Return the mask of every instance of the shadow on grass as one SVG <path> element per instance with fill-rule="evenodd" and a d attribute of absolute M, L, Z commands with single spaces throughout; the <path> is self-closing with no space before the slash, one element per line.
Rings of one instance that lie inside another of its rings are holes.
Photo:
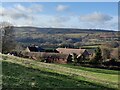
<path fill-rule="evenodd" d="M 104 86 L 89 82 L 85 81 L 84 78 L 80 77 L 82 78 L 79 80 L 76 79 L 70 76 L 65 75 L 63 74 L 59 74 L 55 72 L 43 70 L 41 70 L 30 68 L 17 64 L 7 62 L 3 62 L 2 64 L 3 76 L 3 88 L 5 89 L 10 88 L 14 90 L 15 89 L 21 88 L 25 90 L 27 90 L 35 88 L 42 90 L 40 89 L 50 89 L 48 90 L 52 89 L 56 90 L 61 89 L 59 90 L 63 89 L 66 90 L 71 88 L 73 90 L 75 89 L 79 90 L 81 88 L 85 88 L 83 89 L 87 90 L 91 88 L 93 89 L 94 88 L 98 90 L 102 89 L 101 88 L 106 90 L 107 89 L 111 90 L 109 88 Z M 113 88 L 112 90 L 114 90 Z"/>

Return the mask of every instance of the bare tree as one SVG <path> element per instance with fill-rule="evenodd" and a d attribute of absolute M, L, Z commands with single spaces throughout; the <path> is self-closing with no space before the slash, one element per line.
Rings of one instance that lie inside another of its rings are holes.
<path fill-rule="evenodd" d="M 6 22 L 2 22 L 0 23 L 0 27 L 1 35 L 0 33 L 1 40 L 0 38 L 1 43 L 2 47 L 1 45 L 2 49 L 2 53 L 7 53 L 12 51 L 13 49 L 14 51 L 15 45 L 15 37 L 13 28 L 12 24 Z"/>

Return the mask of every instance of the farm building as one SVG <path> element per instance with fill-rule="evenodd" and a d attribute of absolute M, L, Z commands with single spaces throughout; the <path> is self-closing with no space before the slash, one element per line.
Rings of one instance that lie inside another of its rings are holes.
<path fill-rule="evenodd" d="M 88 52 L 86 49 L 80 49 L 66 48 L 57 48 L 56 50 L 61 54 L 68 54 L 69 56 L 70 58 L 70 56 L 73 57 L 75 56 L 72 54 L 76 54 L 78 59 L 80 60 L 78 61 L 88 59 L 90 54 Z"/>
<path fill-rule="evenodd" d="M 28 58 L 30 58 L 36 60 L 40 60 L 41 61 L 42 60 L 46 62 L 47 63 L 60 63 L 64 64 L 67 63 L 72 62 L 75 60 L 73 59 L 75 54 L 77 55 L 78 62 L 79 61 L 87 60 L 89 58 L 89 54 L 90 55 L 86 49 L 79 49 L 65 48 L 57 48 L 56 51 L 58 52 L 45 52 L 45 49 L 43 52 L 43 49 L 40 50 L 39 51 L 37 47 L 27 47 L 25 51 L 26 52 L 22 52 L 23 57 Z"/>
<path fill-rule="evenodd" d="M 52 53 L 44 53 L 42 57 L 44 58 L 47 63 L 57 63 L 66 64 L 67 63 L 68 55 L 66 54 Z"/>
<path fill-rule="evenodd" d="M 44 52 L 44 49 L 40 47 L 36 46 L 30 46 L 26 48 L 25 51 L 28 52 Z"/>
<path fill-rule="evenodd" d="M 72 55 L 74 53 L 78 55 L 79 56 L 83 55 L 88 56 L 89 56 L 89 54 L 87 50 L 85 49 L 79 49 L 67 48 L 58 48 L 56 49 L 59 53 L 64 54 L 68 54 Z"/>
<path fill-rule="evenodd" d="M 22 52 L 23 57 L 28 58 L 35 60 L 41 60 L 39 61 L 43 60 L 47 63 L 60 63 L 64 64 L 68 62 L 67 61 L 68 55 L 66 54 L 53 53 L 41 52 Z"/>

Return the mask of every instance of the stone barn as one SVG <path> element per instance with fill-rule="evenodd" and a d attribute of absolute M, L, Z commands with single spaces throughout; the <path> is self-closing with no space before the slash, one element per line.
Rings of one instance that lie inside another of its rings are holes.
<path fill-rule="evenodd" d="M 61 54 L 68 54 L 70 56 L 68 57 L 73 57 L 73 54 L 76 54 L 78 59 L 80 60 L 78 61 L 83 60 L 87 60 L 88 59 L 90 54 L 88 52 L 86 49 L 80 49 L 66 48 L 57 48 L 56 50 Z"/>
<path fill-rule="evenodd" d="M 41 61 L 42 60 L 47 63 L 59 63 L 63 64 L 67 63 L 68 54 L 67 56 L 67 54 L 53 53 L 41 52 L 22 52 L 23 57 L 28 58 L 35 60 Z"/>
<path fill-rule="evenodd" d="M 45 59 L 46 63 L 57 63 L 66 64 L 67 62 L 68 55 L 66 54 L 52 53 L 45 53 L 41 56 Z"/>

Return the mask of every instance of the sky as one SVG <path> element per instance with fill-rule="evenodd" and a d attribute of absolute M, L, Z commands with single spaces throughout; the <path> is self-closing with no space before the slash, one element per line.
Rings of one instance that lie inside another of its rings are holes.
<path fill-rule="evenodd" d="M 2 2 L 4 3 L 0 4 L 0 22 L 2 21 L 6 21 L 11 23 L 16 26 L 28 26 L 43 27 L 62 28 L 71 28 L 90 29 L 103 29 L 114 30 L 118 30 L 118 3 L 116 2 Z"/>

